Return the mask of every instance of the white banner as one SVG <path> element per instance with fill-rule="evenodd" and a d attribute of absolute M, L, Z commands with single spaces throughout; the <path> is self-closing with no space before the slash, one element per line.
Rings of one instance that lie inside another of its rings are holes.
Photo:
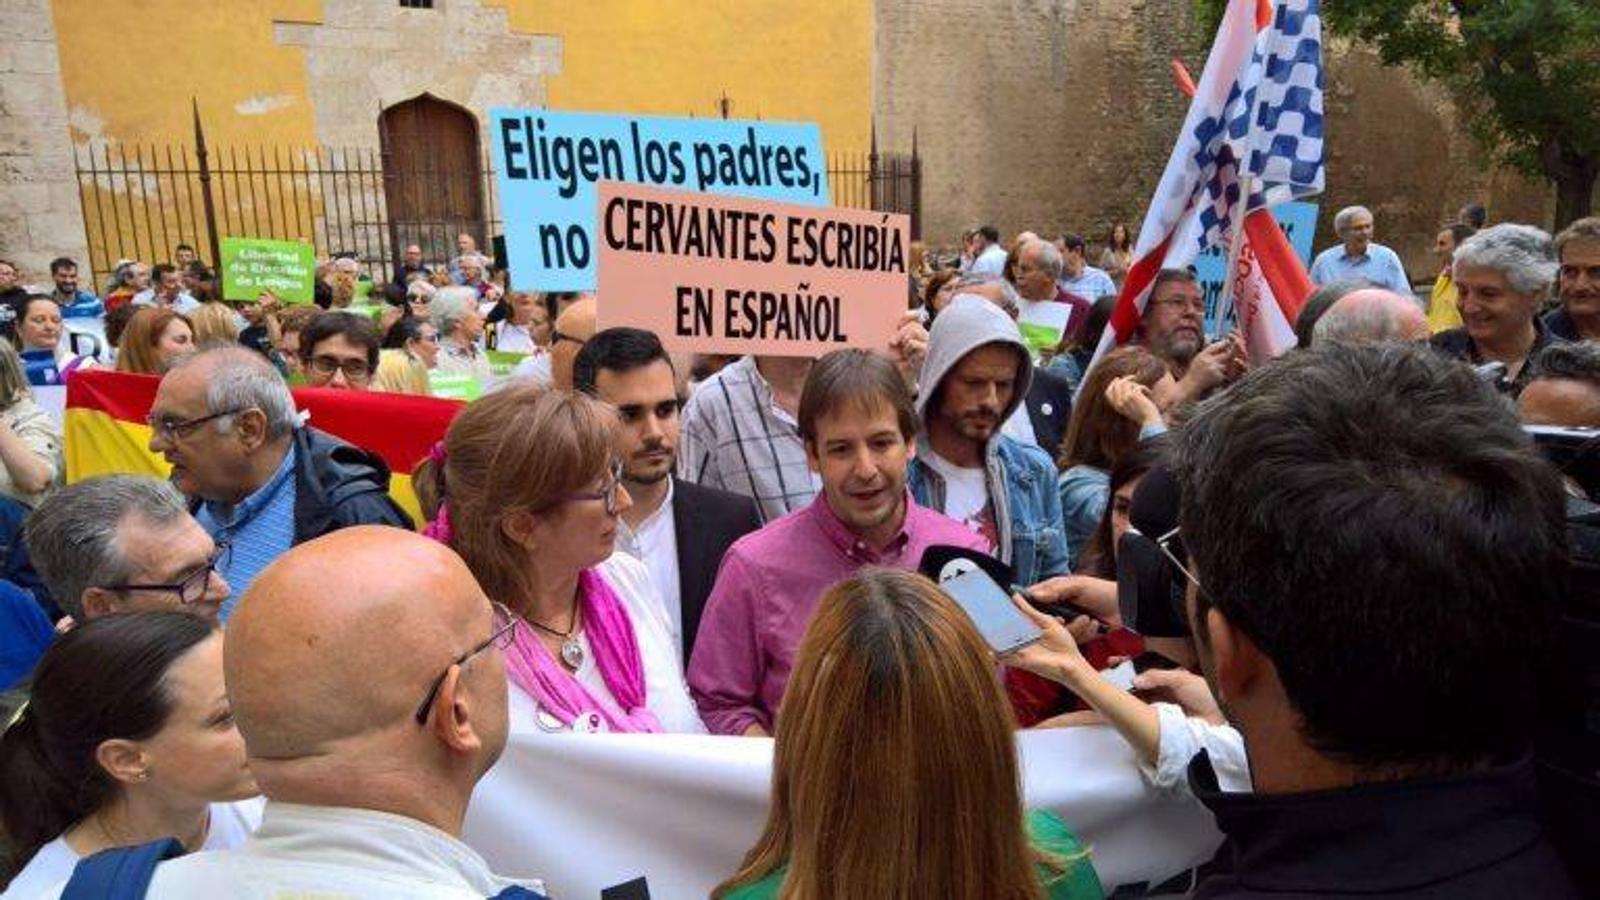
<path fill-rule="evenodd" d="M 701 898 L 732 872 L 759 835 L 766 816 L 773 742 L 769 739 L 670 735 L 564 735 L 514 735 L 500 762 L 478 786 L 466 820 L 464 838 L 500 875 L 543 879 L 555 900 L 596 900 L 603 888 L 646 876 L 653 900 Z M 1221 840 L 1208 811 L 1194 800 L 1175 800 L 1152 791 L 1138 774 L 1131 748 L 1107 727 L 1018 732 L 1028 806 L 1056 811 L 1091 852 L 1091 859 L 1104 887 L 1163 879 L 1209 859 Z"/>

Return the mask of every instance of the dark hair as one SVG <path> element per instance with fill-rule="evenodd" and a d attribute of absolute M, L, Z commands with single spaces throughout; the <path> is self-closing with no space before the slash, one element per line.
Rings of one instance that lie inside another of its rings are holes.
<path fill-rule="evenodd" d="M 303 361 L 309 362 L 313 358 L 315 346 L 321 341 L 340 335 L 351 343 L 366 348 L 369 371 L 376 371 L 380 348 L 380 341 L 375 323 L 367 315 L 337 311 L 320 314 L 301 331 L 299 349 Z"/>
<path fill-rule="evenodd" d="M 68 268 L 78 269 L 76 261 L 63 255 L 52 260 L 49 265 L 50 272 L 53 276 L 61 270 Z"/>
<path fill-rule="evenodd" d="M 153 281 L 158 281 L 164 274 L 171 273 L 178 273 L 177 267 L 170 263 L 161 263 L 152 267 L 151 272 L 151 277 Z"/>
<path fill-rule="evenodd" d="M 1465 215 L 1463 224 L 1470 226 L 1474 230 L 1481 230 L 1486 223 L 1487 215 L 1486 207 L 1476 202 L 1463 207 L 1462 211 Z"/>
<path fill-rule="evenodd" d="M 574 359 L 573 378 L 574 389 L 594 395 L 599 371 L 606 370 L 621 373 L 644 367 L 658 360 L 665 360 L 671 368 L 671 361 L 657 337 L 653 333 L 636 328 L 616 327 L 598 332 L 585 343 Z"/>
<path fill-rule="evenodd" d="M 1115 494 L 1126 484 L 1141 477 L 1158 464 L 1165 453 L 1165 436 L 1141 442 L 1122 455 L 1111 468 L 1106 508 L 1082 555 L 1080 562 L 1074 573 L 1114 580 L 1117 576 L 1114 553 L 1112 518 L 1115 506 Z"/>
<path fill-rule="evenodd" d="M 1296 318 L 1294 328 L 1298 347 L 1302 349 L 1308 348 L 1312 345 L 1314 329 L 1317 321 L 1339 300 L 1355 291 L 1376 286 L 1365 279 L 1347 279 L 1329 283 L 1319 287 L 1309 295 Z"/>
<path fill-rule="evenodd" d="M 1125 222 L 1118 221 L 1112 223 L 1108 229 L 1106 243 L 1108 247 L 1115 251 L 1121 252 L 1132 250 L 1133 236 Z M 1116 241 L 1115 234 L 1119 226 L 1123 231 L 1123 239 L 1120 244 Z"/>
<path fill-rule="evenodd" d="M 96 761 L 97 747 L 109 739 L 144 740 L 163 729 L 172 706 L 166 675 L 177 660 L 214 633 L 210 623 L 181 610 L 114 613 L 82 622 L 49 645 L 35 670 L 28 705 L 0 739 L 0 821 L 12 846 L 8 877 L 12 876 L 45 844 L 113 799 L 117 785 Z"/>
<path fill-rule="evenodd" d="M 805 442 L 813 443 L 817 436 L 817 420 L 850 403 L 863 410 L 876 410 L 879 404 L 887 404 L 895 413 L 901 434 L 908 442 L 916 435 L 918 428 L 914 398 L 904 379 L 893 363 L 884 356 L 858 348 L 835 350 L 816 361 L 806 378 L 797 410 L 798 429 Z"/>
<path fill-rule="evenodd" d="M 393 323 L 386 333 L 381 343 L 381 349 L 402 349 L 410 341 L 420 337 L 422 327 L 428 320 L 408 315 L 404 315 Z"/>
<path fill-rule="evenodd" d="M 1534 379 L 1559 379 L 1586 382 L 1592 387 L 1600 388 L 1600 346 L 1585 341 L 1556 343 L 1549 345 L 1531 361 Z"/>
<path fill-rule="evenodd" d="M 1083 325 L 1076 335 L 1069 334 L 1064 337 L 1060 350 L 1069 351 L 1073 349 L 1088 350 L 1092 351 L 1098 347 L 1118 301 L 1117 294 L 1107 294 L 1097 299 L 1091 307 Z"/>
<path fill-rule="evenodd" d="M 1082 236 L 1071 232 L 1065 232 L 1060 235 L 1059 239 L 1065 248 L 1069 250 L 1082 251 L 1086 248 L 1086 241 Z"/>
<path fill-rule="evenodd" d="M 1164 285 L 1172 282 L 1191 283 L 1198 283 L 1198 278 L 1193 268 L 1164 268 L 1159 270 L 1152 283 L 1149 297 L 1154 298 L 1156 292 Z"/>
<path fill-rule="evenodd" d="M 1178 434 L 1171 464 L 1181 492 L 1180 525 L 1197 580 L 1195 623 L 1215 607 L 1273 662 L 1306 744 L 1326 757 L 1389 775 L 1480 763 L 1491 755 L 1520 752 L 1538 715 L 1552 616 L 1566 584 L 1566 541 L 1562 485 L 1496 392 L 1468 368 L 1425 347 L 1390 343 L 1298 352 L 1253 370 L 1225 394 L 1204 403 Z"/>
<path fill-rule="evenodd" d="M 186 243 L 179 243 L 174 249 L 174 256 L 178 251 L 187 250 L 192 253 L 197 252 L 193 246 Z"/>
<path fill-rule="evenodd" d="M 940 290 L 949 282 L 959 276 L 959 271 L 954 269 L 944 269 L 933 273 L 924 284 L 921 299 L 922 305 L 929 312 L 930 316 L 934 314 L 933 303 Z"/>
<path fill-rule="evenodd" d="M 313 304 L 325 310 L 330 309 L 333 301 L 333 292 L 332 285 L 319 278 L 314 281 L 313 288 Z"/>
<path fill-rule="evenodd" d="M 1458 222 L 1449 224 L 1442 229 L 1448 231 L 1452 234 L 1452 241 L 1458 246 L 1469 237 L 1476 233 L 1477 229 L 1473 226 L 1468 224 Z"/>
<path fill-rule="evenodd" d="M 104 326 L 106 338 L 109 345 L 114 348 L 119 347 L 123 333 L 128 324 L 135 314 L 146 307 L 136 306 L 130 303 L 125 303 L 105 312 Z"/>
<path fill-rule="evenodd" d="M 980 225 L 974 229 L 974 233 L 981 236 L 987 241 L 991 243 L 999 243 L 1000 239 L 1000 234 L 997 228 L 992 225 Z"/>
<path fill-rule="evenodd" d="M 195 260 L 188 265 L 186 269 L 186 274 L 195 279 L 201 281 L 211 281 L 215 280 L 215 276 L 212 270 L 199 260 Z"/>

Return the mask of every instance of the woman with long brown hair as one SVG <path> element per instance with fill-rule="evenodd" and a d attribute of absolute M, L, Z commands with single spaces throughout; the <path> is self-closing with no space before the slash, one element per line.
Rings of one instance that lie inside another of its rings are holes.
<path fill-rule="evenodd" d="M 1108 476 L 1121 457 L 1143 440 L 1166 431 L 1162 411 L 1174 401 L 1176 386 L 1165 364 L 1142 346 L 1128 346 L 1110 352 L 1086 373 L 1063 440 L 1058 464 L 1064 526 L 1070 558 L 1076 566 L 1086 542 L 1104 514 L 1109 497 Z"/>
<path fill-rule="evenodd" d="M 615 410 L 584 394 L 544 390 L 528 384 L 512 384 L 471 403 L 453 421 L 440 448 L 413 472 L 413 481 L 433 480 L 427 501 L 440 504 L 426 532 L 459 552 L 488 595 L 515 613 L 518 627 L 504 657 L 511 689 L 508 703 L 512 733 L 579 731 L 646 732 L 704 732 L 704 728 L 686 687 L 664 606 L 643 564 L 614 549 L 618 518 L 633 502 L 621 483 L 617 444 L 621 422 Z"/>
<path fill-rule="evenodd" d="M 137 311 L 125 327 L 120 338 L 116 363 L 116 371 L 158 375 L 164 374 L 175 359 L 195 350 L 193 325 L 186 316 L 167 308 L 151 307 Z"/>
<path fill-rule="evenodd" d="M 962 610 L 931 582 L 910 573 L 868 568 L 824 594 L 798 651 L 789 689 L 777 717 L 772 796 L 765 830 L 737 873 L 712 892 L 716 900 L 817 900 L 842 897 L 960 900 L 1090 900 L 1104 896 L 1087 854 L 1053 813 L 1023 810 L 1012 714 L 988 648 Z"/>

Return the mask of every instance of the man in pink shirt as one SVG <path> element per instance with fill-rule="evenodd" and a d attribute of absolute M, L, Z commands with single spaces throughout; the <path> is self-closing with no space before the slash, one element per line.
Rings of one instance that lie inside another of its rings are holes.
<path fill-rule="evenodd" d="M 912 395 L 892 361 L 864 350 L 839 350 L 817 360 L 805 382 L 796 416 L 810 466 L 822 478 L 822 492 L 808 505 L 736 541 L 727 552 L 705 610 L 688 672 L 689 687 L 705 723 L 712 733 L 770 735 L 800 641 L 823 591 L 867 565 L 915 570 L 926 547 L 943 544 L 981 550 L 981 538 L 957 522 L 915 504 L 906 488 L 906 465 L 913 455 L 917 422 Z"/>

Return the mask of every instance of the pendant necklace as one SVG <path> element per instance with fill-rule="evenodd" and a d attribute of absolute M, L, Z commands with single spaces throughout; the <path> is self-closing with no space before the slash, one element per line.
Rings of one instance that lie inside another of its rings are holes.
<path fill-rule="evenodd" d="M 527 620 L 538 629 L 562 641 L 559 652 L 560 659 L 568 668 L 575 671 L 582 666 L 585 656 L 584 651 L 576 635 L 578 620 L 578 610 L 576 602 L 573 609 L 571 622 L 565 631 L 559 631 L 531 619 Z"/>

